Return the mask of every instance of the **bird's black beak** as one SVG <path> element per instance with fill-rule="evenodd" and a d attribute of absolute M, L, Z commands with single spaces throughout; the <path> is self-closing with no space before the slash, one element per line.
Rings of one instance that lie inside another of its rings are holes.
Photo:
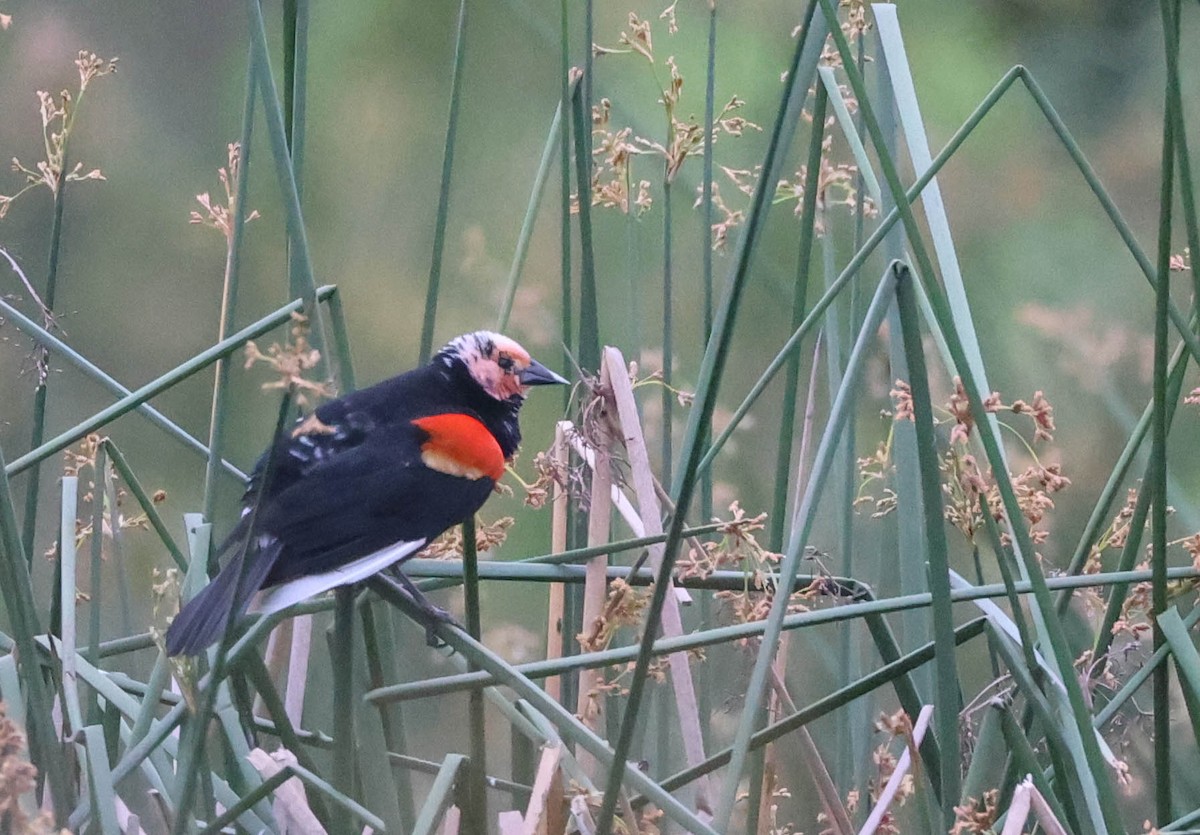
<path fill-rule="evenodd" d="M 532 359 L 529 365 L 520 372 L 519 378 L 522 385 L 527 386 L 557 384 L 569 384 L 568 380 Z"/>

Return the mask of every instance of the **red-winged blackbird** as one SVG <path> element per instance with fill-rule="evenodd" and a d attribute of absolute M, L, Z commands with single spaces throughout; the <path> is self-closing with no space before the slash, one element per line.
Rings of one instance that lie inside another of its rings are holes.
<path fill-rule="evenodd" d="M 231 557 L 213 581 L 184 606 L 167 631 L 166 644 L 169 655 L 196 654 L 219 638 L 229 622 L 245 613 L 255 593 L 262 591 L 256 610 L 268 614 L 335 587 L 361 581 L 414 555 L 444 531 L 472 516 L 484 503 L 520 443 L 518 413 L 530 386 L 568 382 L 536 361 L 514 340 L 481 330 L 452 340 L 425 366 L 324 404 L 275 441 L 275 448 L 260 458 L 243 500 L 242 518 L 219 551 Z M 396 575 L 414 599 L 433 616 L 440 614 L 396 571 Z M 273 454 L 272 471 L 263 491 L 264 469 Z"/>

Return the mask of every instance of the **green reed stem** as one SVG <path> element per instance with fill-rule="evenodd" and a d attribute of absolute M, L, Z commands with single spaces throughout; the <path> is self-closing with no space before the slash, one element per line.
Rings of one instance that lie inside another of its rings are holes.
<path fill-rule="evenodd" d="M 354 652 L 355 586 L 345 586 L 335 589 L 334 625 L 329 641 L 333 681 L 333 764 L 332 784 L 335 790 L 348 797 L 354 795 L 355 755 L 357 744 L 355 732 L 353 692 L 354 674 Z M 334 825 L 335 831 L 349 835 L 354 831 L 351 822 L 345 814 L 335 817 Z"/>
<path fill-rule="evenodd" d="M 306 133 L 309 0 L 286 0 L 283 6 L 284 40 L 283 56 L 284 64 L 284 94 L 282 115 L 285 131 L 285 137 L 298 199 L 303 202 L 303 180 L 302 176 Z M 287 251 L 287 265 L 289 298 L 303 297 L 306 287 L 303 267 L 293 247 L 289 245 Z"/>
<path fill-rule="evenodd" d="M 894 267 L 896 274 L 896 294 L 909 377 L 916 432 L 918 462 L 921 474 L 921 491 L 929 565 L 929 584 L 933 597 L 934 644 L 937 649 L 935 668 L 938 710 L 935 717 L 937 737 L 942 753 L 940 776 L 943 824 L 947 830 L 954 826 L 955 817 L 954 806 L 960 793 L 961 773 L 958 736 L 959 686 L 954 648 L 953 615 L 950 599 L 949 558 L 944 524 L 940 464 L 934 432 L 930 388 L 911 276 L 906 267 Z"/>
<path fill-rule="evenodd" d="M 468 702 L 470 745 L 470 757 L 466 767 L 467 783 L 465 791 L 464 825 L 467 831 L 486 831 L 488 824 L 486 788 L 486 729 L 483 688 L 472 688 Z M 467 632 L 476 641 L 481 640 L 482 630 L 480 607 L 480 589 L 475 537 L 475 520 L 471 516 L 462 524 L 464 593 Z M 478 668 L 468 660 L 468 670 L 473 671 Z"/>
<path fill-rule="evenodd" d="M 1167 610 L 1167 520 L 1169 509 L 1167 488 L 1168 462 L 1167 450 L 1168 428 L 1166 397 L 1168 382 L 1168 312 L 1170 301 L 1170 266 L 1175 169 L 1174 126 L 1173 110 L 1179 100 L 1178 86 L 1177 48 L 1179 33 L 1173 18 L 1170 0 L 1159 0 L 1167 57 L 1166 101 L 1163 127 L 1155 306 L 1152 441 L 1149 467 L 1153 474 L 1154 503 L 1151 517 L 1152 543 L 1151 618 L 1153 626 L 1153 646 L 1156 651 L 1167 643 L 1158 620 Z M 1157 666 L 1153 677 L 1155 790 L 1156 820 L 1161 823 L 1173 819 L 1172 804 L 1170 665 Z"/>
<path fill-rule="evenodd" d="M 560 101 L 554 113 L 532 185 L 530 197 L 518 236 L 512 262 L 506 284 L 506 288 L 496 326 L 497 331 L 502 332 L 507 330 L 514 300 L 524 266 L 536 219 L 545 191 L 545 187 L 554 156 L 554 151 L 559 142 L 562 129 L 563 109 Z"/>
<path fill-rule="evenodd" d="M 591 113 L 586 109 L 583 85 L 576 85 L 571 94 L 576 182 L 579 195 L 580 289 L 580 309 L 578 361 L 583 368 L 598 371 L 600 366 L 600 343 L 598 306 L 590 200 L 587 196 L 590 190 L 592 162 L 591 131 Z"/>
<path fill-rule="evenodd" d="M 792 330 L 798 329 L 805 320 L 805 308 L 810 276 L 810 265 L 815 234 L 815 226 L 825 118 L 828 95 L 824 85 L 817 85 L 813 108 L 813 129 L 809 143 L 806 174 L 800 218 L 799 241 L 792 311 Z M 788 488 L 791 480 L 795 414 L 801 375 L 801 358 L 799 352 L 793 352 L 787 363 L 775 476 L 774 497 L 770 519 L 769 547 L 776 552 L 783 550 L 787 516 Z M 710 477 L 711 469 L 705 469 L 706 476 Z"/>
<path fill-rule="evenodd" d="M 701 240 L 702 253 L 703 319 L 703 339 L 705 346 L 712 335 L 714 306 L 713 281 L 713 234 L 714 212 L 713 192 L 714 172 L 714 156 L 711 139 L 707 139 L 705 146 L 702 169 L 701 208 L 703 226 Z M 708 2 L 708 27 L 706 61 L 704 126 L 706 137 L 713 137 L 715 118 L 715 87 L 717 40 L 717 5 L 715 0 Z M 703 471 L 700 485 L 700 519 L 710 519 L 713 513 L 713 480 L 711 471 Z M 710 716 L 708 687 L 700 687 L 701 716 Z M 705 596 L 701 601 L 701 618 L 708 623 L 710 600 Z M 710 446 L 712 440 L 710 428 L 703 438 L 704 447 Z M 709 724 L 706 720 L 702 726 L 707 733 Z"/>
<path fill-rule="evenodd" d="M 439 198 L 435 221 L 434 236 L 418 358 L 418 365 L 425 365 L 431 356 L 444 253 L 456 138 L 460 108 L 468 6 L 466 0 L 460 0 L 451 77 L 450 99 L 443 153 Z"/>
<path fill-rule="evenodd" d="M 49 315 L 53 314 L 56 299 L 63 224 L 63 216 L 69 159 L 68 150 L 70 131 L 64 130 L 62 138 L 62 160 L 54 194 L 47 264 L 46 288 L 43 295 L 42 304 Z M 38 354 L 38 384 L 35 388 L 30 448 L 37 448 L 44 440 L 46 405 L 49 375 L 49 357 L 44 348 Z M 30 474 L 27 486 L 22 540 L 27 560 L 32 560 L 33 542 L 35 536 L 40 483 L 40 467 L 35 467 Z"/>
<path fill-rule="evenodd" d="M 257 65 L 252 53 L 248 56 L 246 88 L 240 144 L 230 238 L 228 244 L 218 326 L 218 342 L 226 338 L 229 329 L 235 319 L 240 273 L 242 243 L 244 236 L 250 165 L 250 155 L 257 82 Z M 227 414 L 226 398 L 229 379 L 229 363 L 223 358 L 216 362 L 212 400 L 202 511 L 205 518 L 212 520 L 217 487 L 217 473 L 221 460 L 220 452 Z"/>
<path fill-rule="evenodd" d="M 562 130 L 560 137 L 559 153 L 560 169 L 560 226 L 561 336 L 563 351 L 563 368 L 570 368 L 572 363 L 571 348 L 573 343 L 572 310 L 573 306 L 571 273 L 572 269 L 571 240 L 571 138 L 568 130 Z M 572 92 L 570 78 L 571 61 L 570 63 L 569 0 L 560 0 L 560 101 L 559 106 L 562 113 L 568 113 L 571 105 Z M 564 390 L 563 397 L 564 407 L 569 402 L 570 392 Z"/>
<path fill-rule="evenodd" d="M 342 395 L 355 391 L 357 387 L 349 336 L 340 294 L 335 285 L 328 297 L 327 302 L 341 376 L 341 387 L 338 393 Z"/>

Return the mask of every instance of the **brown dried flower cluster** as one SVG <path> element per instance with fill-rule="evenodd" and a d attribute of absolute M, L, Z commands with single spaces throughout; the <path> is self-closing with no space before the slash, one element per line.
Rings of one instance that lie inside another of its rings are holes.
<path fill-rule="evenodd" d="M 1127 492 L 1126 501 L 1107 528 L 1100 535 L 1093 544 L 1083 568 L 1083 574 L 1098 574 L 1102 568 L 1102 553 L 1109 549 L 1119 549 L 1124 547 L 1131 529 L 1131 524 L 1138 498 L 1138 489 L 1130 488 Z"/>
<path fill-rule="evenodd" d="M 943 490 L 946 496 L 945 517 L 972 542 L 984 523 L 984 508 L 998 523 L 1005 519 L 1003 503 L 994 474 L 989 467 L 985 472 L 967 446 L 975 422 L 961 378 L 955 377 L 953 391 L 940 409 L 946 417 L 941 423 L 952 423 L 947 451 L 941 457 L 940 468 L 943 473 Z M 1026 447 L 1035 461 L 1019 474 L 1010 474 L 1010 480 L 1023 516 L 1028 523 L 1034 545 L 1045 543 L 1049 531 L 1038 527 L 1054 504 L 1051 495 L 1065 489 L 1072 481 L 1062 473 L 1061 464 L 1043 464 L 1027 442 Z M 896 510 L 897 504 L 895 493 L 885 488 L 881 496 L 874 496 L 868 489 L 885 481 L 891 469 L 891 436 L 889 432 L 888 442 L 879 445 L 874 455 L 859 458 L 860 488 L 856 504 L 875 502 L 874 519 Z M 1004 411 L 1029 417 L 1033 421 L 1034 443 L 1052 441 L 1055 426 L 1052 406 L 1039 389 L 1029 403 L 1020 399 L 1006 405 L 998 392 L 992 392 L 983 402 L 984 410 L 993 414 Z M 904 380 L 896 380 L 890 394 L 894 405 L 892 422 L 915 420 L 911 388 Z M 1002 542 L 1008 543 L 1008 533 L 1001 531 Z"/>
<path fill-rule="evenodd" d="M 76 117 L 85 92 L 92 81 L 99 77 L 115 73 L 117 58 L 104 60 L 86 51 L 80 51 L 75 61 L 79 76 L 79 87 L 74 95 L 65 89 L 56 98 L 46 91 L 37 91 L 42 128 L 45 157 L 29 168 L 14 156 L 11 165 L 13 171 L 24 175 L 25 185 L 12 195 L 0 195 L 0 219 L 5 216 L 14 201 L 32 189 L 44 186 L 54 195 L 65 181 L 105 180 L 99 169 L 84 170 L 84 163 L 77 162 L 70 171 L 64 171 L 68 141 L 73 129 Z"/>
<path fill-rule="evenodd" d="M 946 475 L 942 488 L 946 496 L 945 517 L 972 543 L 985 522 L 982 515 L 984 505 L 994 521 L 1001 522 L 1006 518 L 1000 492 L 992 470 L 983 471 L 974 456 L 956 447 L 951 447 L 942 459 L 941 468 Z M 1029 466 L 1019 474 L 1010 474 L 1010 480 L 1022 514 L 1028 524 L 1030 537 L 1035 545 L 1044 544 L 1050 531 L 1036 526 L 1043 522 L 1046 512 L 1055 506 L 1051 494 L 1061 491 L 1072 482 L 1062 474 L 1059 464 L 1043 465 L 1039 463 Z M 1009 534 L 1002 530 L 1000 536 L 1003 544 L 1009 544 Z"/>
<path fill-rule="evenodd" d="M 568 483 L 568 476 L 565 465 L 560 464 L 554 456 L 545 451 L 540 451 L 534 456 L 533 466 L 538 478 L 532 483 L 521 482 L 525 493 L 523 501 L 526 506 L 536 509 L 543 507 L 549 499 L 551 489 L 555 484 L 566 490 Z"/>
<path fill-rule="evenodd" d="M 727 604 L 735 622 L 749 622 L 763 619 L 768 615 L 775 594 L 776 570 L 782 555 L 765 549 L 757 540 L 755 533 L 765 528 L 766 512 L 750 517 L 736 500 L 728 507 L 732 516 L 729 520 L 712 519 L 721 525 L 716 532 L 722 535 L 720 540 L 703 542 L 690 548 L 687 555 L 678 561 L 678 571 L 681 578 L 704 577 L 719 569 L 741 570 L 746 576 L 745 586 L 740 591 L 718 591 L 713 596 Z M 815 583 L 810 587 L 791 594 L 789 612 L 806 611 L 808 603 L 820 594 L 820 583 Z"/>
<path fill-rule="evenodd" d="M 823 218 L 828 209 L 835 206 L 845 206 L 851 213 L 860 209 L 860 198 L 855 182 L 858 172 L 857 166 L 851 163 L 835 163 L 832 159 L 833 134 L 829 134 L 823 139 L 820 166 L 818 174 L 816 204 L 818 212 L 815 224 L 816 234 L 825 234 Z M 781 179 L 776 187 L 776 202 L 795 201 L 794 211 L 797 216 L 801 214 L 808 170 L 806 164 L 798 169 L 793 177 Z M 861 209 L 865 217 L 875 217 L 879 211 L 869 197 L 861 197 Z"/>
<path fill-rule="evenodd" d="M 906 747 L 910 747 L 913 725 L 910 717 L 901 709 L 891 714 L 881 713 L 874 724 L 876 732 L 885 734 L 886 738 L 872 751 L 872 761 L 877 772 L 868 783 L 868 793 L 873 805 L 877 803 L 884 789 L 898 765 L 899 757 L 890 750 L 895 739 L 903 740 Z M 875 832 L 896 835 L 901 831 L 892 810 L 903 807 L 915 792 L 915 783 L 911 769 L 902 779 L 893 801 Z"/>
<path fill-rule="evenodd" d="M 20 727 L 7 717 L 4 703 L 0 701 L 0 832 L 16 835 L 67 835 L 66 830 L 61 830 L 54 826 L 53 819 L 48 813 L 37 813 L 33 795 L 37 782 L 37 769 L 26 759 L 26 737 Z M 21 803 L 24 796 L 29 801 L 25 804 Z"/>
<path fill-rule="evenodd" d="M 1135 643 L 1139 642 L 1150 634 L 1152 627 L 1150 614 L 1153 610 L 1152 593 L 1153 588 L 1151 582 L 1142 582 L 1134 585 L 1125 597 L 1119 618 L 1114 622 L 1111 634 L 1115 637 L 1125 636 Z M 1149 562 L 1145 561 L 1137 566 L 1137 570 L 1149 570 Z"/>
<path fill-rule="evenodd" d="M 505 516 L 491 523 L 487 523 L 477 517 L 475 529 L 476 554 L 484 554 L 497 548 L 506 541 L 509 529 L 513 526 L 515 519 Z M 462 526 L 455 525 L 443 533 L 421 552 L 422 557 L 433 559 L 462 559 L 463 553 Z"/>
<path fill-rule="evenodd" d="M 1027 415 L 1032 419 L 1034 426 L 1034 442 L 1048 442 L 1053 440 L 1053 433 L 1056 429 L 1052 406 L 1042 391 L 1038 390 L 1033 394 L 1032 403 L 1019 399 L 1010 404 L 1003 403 L 1001 395 L 994 391 L 984 399 L 982 404 L 985 412 L 992 413 L 1007 411 L 1015 415 Z M 961 379 L 957 375 L 954 379 L 954 390 L 941 410 L 955 423 L 950 436 L 951 444 L 966 443 L 975 425 L 975 418 L 971 411 L 968 397 Z M 894 419 L 899 420 L 914 420 L 911 388 L 903 381 L 897 380 L 894 388 L 890 393 L 895 403 Z"/>
<path fill-rule="evenodd" d="M 950 831 L 950 835 L 987 835 L 991 833 L 1000 811 L 997 807 L 999 793 L 998 789 L 991 789 L 979 798 L 969 798 L 965 804 L 954 808 L 956 821 Z"/>
<path fill-rule="evenodd" d="M 614 130 L 611 126 L 611 101 L 605 98 L 593 107 L 593 155 L 596 160 L 593 166 L 592 179 L 592 206 L 615 208 L 626 214 L 630 211 L 630 197 L 633 187 L 631 168 L 631 157 L 641 152 L 631 141 L 632 127 L 625 127 Z M 636 196 L 633 201 L 639 215 L 651 208 L 650 182 L 644 179 L 637 182 Z"/>
<path fill-rule="evenodd" d="M 712 224 L 712 246 L 714 251 L 724 251 L 727 245 L 730 230 L 741 225 L 745 218 L 744 211 L 731 209 L 724 201 L 721 195 L 718 182 L 714 181 L 712 185 L 712 206 L 721 215 L 721 219 Z M 697 186 L 697 199 L 692 208 L 700 208 L 703 204 L 703 186 Z M 730 170 L 722 167 L 726 171 Z"/>
<path fill-rule="evenodd" d="M 602 612 L 588 628 L 587 632 L 576 635 L 582 650 L 586 652 L 600 651 L 607 648 L 619 628 L 624 627 L 637 627 L 641 621 L 640 615 L 648 603 L 651 595 L 650 589 L 636 589 L 618 577 L 609 584 L 605 604 Z"/>
<path fill-rule="evenodd" d="M 107 439 L 94 433 L 85 437 L 76 447 L 64 450 L 64 475 L 79 477 L 85 491 L 79 498 L 83 504 L 91 504 L 97 495 L 98 482 L 102 497 L 111 491 L 116 507 L 117 530 L 150 530 L 149 517 L 144 512 L 128 516 L 121 510 L 128 495 L 125 490 L 119 487 L 116 470 L 111 461 L 107 459 L 103 472 L 97 472 L 97 463 L 99 452 Z M 75 519 L 75 548 L 81 549 L 94 532 L 94 515 L 89 511 L 84 518 Z M 112 508 L 106 508 L 102 523 L 101 535 L 109 539 L 113 538 L 113 527 Z M 150 496 L 153 504 L 160 504 L 167 499 L 167 491 L 159 489 Z M 57 557 L 59 544 L 56 539 L 43 554 L 49 560 Z"/>
<path fill-rule="evenodd" d="M 233 218 L 235 214 L 237 186 L 240 175 L 241 150 L 240 143 L 234 142 L 227 145 L 227 165 L 218 169 L 218 176 L 225 193 L 225 203 L 214 202 L 208 192 L 197 195 L 196 199 L 204 209 L 204 213 L 196 211 L 190 212 L 189 223 L 202 225 L 216 229 L 224 235 L 228 245 L 232 247 L 233 227 Z M 258 210 L 253 210 L 246 215 L 245 223 L 259 218 Z"/>
<path fill-rule="evenodd" d="M 283 345 L 274 342 L 264 354 L 253 340 L 246 343 L 244 368 L 248 369 L 261 362 L 275 371 L 277 379 L 261 384 L 264 390 L 294 388 L 296 401 L 299 406 L 306 409 L 314 400 L 321 400 L 334 396 L 334 391 L 331 382 L 310 380 L 306 375 L 320 365 L 321 353 L 311 346 L 308 339 L 310 325 L 307 317 L 298 312 L 293 312 L 290 339 Z"/>
<path fill-rule="evenodd" d="M 720 135 L 739 137 L 749 130 L 762 130 L 759 126 L 738 113 L 746 102 L 734 95 L 715 117 L 712 135 L 706 138 L 704 129 L 694 117 L 679 119 L 678 110 L 685 82 L 673 55 L 660 62 L 656 56 L 651 21 L 630 12 L 625 29 L 620 32 L 617 47 L 605 47 L 593 43 L 593 55 L 638 54 L 646 60 L 660 93 L 659 101 L 666 115 L 667 135 L 662 141 L 636 135 L 630 127 L 614 129 L 610 124 L 611 102 L 604 98 L 593 110 L 594 157 L 598 160 L 592 179 L 592 205 L 616 208 L 627 213 L 636 205 L 639 215 L 649 209 L 652 203 L 649 179 L 635 180 L 631 172 L 631 161 L 634 156 L 645 154 L 661 158 L 664 163 L 664 182 L 671 184 L 688 158 L 704 154 Z M 678 32 L 678 23 L 673 2 L 658 17 L 666 23 L 668 36 Z M 738 212 L 725 212 L 725 233 L 732 226 Z M 659 77 L 659 66 L 667 68 L 666 80 Z"/>
<path fill-rule="evenodd" d="M 852 45 L 863 36 L 866 31 L 871 27 L 866 11 L 866 0 L 839 0 L 839 25 L 848 42 Z M 821 63 L 833 67 L 842 67 L 841 57 L 834 43 L 830 41 L 822 50 Z M 793 29 L 792 38 L 798 37 L 802 27 L 798 26 Z"/>
<path fill-rule="evenodd" d="M 36 784 L 36 768 L 21 757 L 25 747 L 25 736 L 12 720 L 7 718 L 4 704 L 0 702 L 0 828 L 7 832 L 24 827 L 29 822 L 20 804 L 21 796 L 33 790 Z"/>

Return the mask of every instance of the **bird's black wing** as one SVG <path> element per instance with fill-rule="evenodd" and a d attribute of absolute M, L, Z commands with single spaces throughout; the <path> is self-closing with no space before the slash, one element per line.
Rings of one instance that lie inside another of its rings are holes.
<path fill-rule="evenodd" d="M 414 418 L 440 409 L 446 382 L 436 370 L 425 366 L 322 404 L 312 413 L 298 420 L 274 442 L 277 451 L 275 468 L 266 498 L 281 493 L 304 477 L 315 467 L 359 446 L 373 433 L 390 431 L 392 427 L 405 425 Z M 252 507 L 261 494 L 263 472 L 270 452 L 268 448 L 256 462 L 242 500 L 244 509 Z"/>
<path fill-rule="evenodd" d="M 263 529 L 279 539 L 285 548 L 264 583 L 267 587 L 299 577 L 327 571 L 394 543 L 431 539 L 478 511 L 492 490 L 495 481 L 487 477 L 469 479 L 429 469 L 421 459 L 422 430 L 408 422 L 367 434 L 359 443 L 306 465 L 303 478 L 277 491 L 273 490 L 259 517 Z"/>

